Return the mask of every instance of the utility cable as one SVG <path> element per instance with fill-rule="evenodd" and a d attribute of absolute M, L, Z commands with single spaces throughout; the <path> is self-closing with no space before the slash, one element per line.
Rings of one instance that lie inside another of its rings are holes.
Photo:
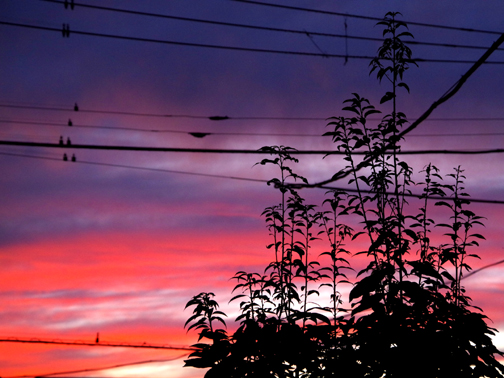
<path fill-rule="evenodd" d="M 361 40 L 377 42 L 383 42 L 384 38 L 378 38 L 357 36 L 353 36 L 345 34 L 340 34 L 319 32 L 261 26 L 256 25 L 242 24 L 195 18 L 182 17 L 156 13 L 132 10 L 121 8 L 110 7 L 98 5 L 87 4 L 80 2 L 74 6 L 85 8 L 99 10 L 135 15 L 182 21 L 232 27 L 266 31 L 287 33 L 326 37 L 336 38 Z M 453 48 L 478 49 L 486 50 L 488 47 L 481 46 L 440 43 L 423 42 L 419 41 L 405 41 L 406 44 L 422 45 Z M 65 5 L 65 0 L 42 0 L 42 1 Z"/>
<path fill-rule="evenodd" d="M 404 130 L 399 133 L 396 137 L 401 138 L 414 129 L 423 121 L 440 105 L 445 102 L 458 92 L 467 80 L 504 41 L 504 34 L 502 34 L 472 67 L 444 94 L 427 109 L 420 117 Z M 365 167 L 370 165 L 375 157 L 372 156 L 359 163 L 355 169 L 346 170 L 336 174 L 332 178 L 313 184 L 295 184 L 291 187 L 317 187 L 325 185 L 329 183 L 337 181 L 348 176 L 353 172 L 356 172 Z M 379 152 L 386 153 L 386 149 L 390 149 L 394 146 L 389 143 Z"/>
<path fill-rule="evenodd" d="M 249 178 L 217 175 L 180 171 L 169 170 L 125 165 L 102 163 L 77 160 L 71 164 L 79 163 L 84 164 L 122 168 L 135 169 L 167 173 L 179 173 L 183 174 L 216 178 L 229 179 L 264 183 L 268 183 L 270 180 L 265 180 Z M 1 155 L 41 159 L 56 161 L 61 161 L 61 159 L 49 157 L 0 152 Z M 358 192 L 358 189 L 348 188 L 344 188 L 328 186 L 321 186 L 320 188 L 342 192 Z M 467 200 L 471 202 L 478 203 L 504 204 L 504 201 L 498 200 L 478 199 L 472 198 Z M 439 197 L 427 196 L 428 199 L 437 200 L 454 200 L 454 198 L 446 197 Z M 424 198 L 421 194 L 409 194 L 405 193 L 404 195 L 409 197 Z M 359 190 L 364 193 L 376 193 L 370 190 L 363 190 Z M 395 193 L 386 193 L 391 195 Z"/>
<path fill-rule="evenodd" d="M 328 11 L 285 5 L 262 2 L 258 1 L 246 0 L 232 0 L 234 1 L 243 3 L 273 7 L 292 10 L 300 11 L 330 15 L 343 17 L 354 18 L 376 21 L 383 21 L 383 18 L 367 16 L 338 12 Z M 423 23 L 419 22 L 407 21 L 402 21 L 409 25 L 413 25 L 425 27 L 436 28 L 468 32 L 473 32 L 489 34 L 500 35 L 502 34 L 502 32 L 478 29 L 471 28 L 457 27 L 435 24 Z"/>
<path fill-rule="evenodd" d="M 86 161 L 75 159 L 77 160 L 69 163 L 74 164 L 84 164 L 89 165 L 131 169 L 141 170 L 154 172 L 167 173 L 183 174 L 187 175 L 214 178 L 229 179 L 234 180 L 254 182 L 267 183 L 267 180 L 256 179 L 252 178 L 240 177 L 220 175 L 192 172 L 173 170 L 158 168 L 154 168 L 134 166 L 118 164 Z M 56 158 L 50 157 L 29 155 L 23 154 L 0 152 L 0 155 L 20 157 L 36 159 L 40 159 L 56 161 L 62 161 L 62 158 Z"/>
<path fill-rule="evenodd" d="M 5 108 L 66 112 L 75 112 L 95 114 L 109 114 L 131 116 L 159 118 L 177 118 L 198 119 L 214 121 L 236 120 L 259 121 L 265 120 L 276 121 L 328 121 L 327 117 L 285 117 L 263 116 L 222 116 L 216 115 L 212 116 L 189 114 L 170 114 L 156 113 L 132 112 L 112 110 L 82 109 L 77 103 L 72 107 L 62 107 L 38 105 L 24 105 L 0 103 L 0 107 Z M 503 121 L 504 117 L 458 117 L 450 118 L 443 117 L 439 118 L 430 118 L 424 120 L 426 121 Z M 382 119 L 374 118 L 370 118 L 367 120 L 378 121 Z M 67 122 L 66 124 L 61 123 L 62 126 L 70 126 Z M 1 120 L 0 122 L 11 122 L 8 120 Z M 411 121 L 417 120 L 416 118 L 412 118 Z"/>
<path fill-rule="evenodd" d="M 504 260 L 500 260 L 500 261 L 495 262 L 484 266 L 478 269 L 474 270 L 467 274 L 461 277 L 463 278 L 460 279 L 464 279 L 469 277 L 481 271 L 491 267 L 499 265 L 503 263 L 504 263 Z"/>
<path fill-rule="evenodd" d="M 374 194 L 378 193 L 376 191 L 361 189 L 348 188 L 336 187 L 323 185 L 321 186 L 317 186 L 317 188 L 325 189 L 338 192 L 363 193 Z M 401 193 L 400 196 L 410 197 L 415 198 L 421 198 L 419 199 L 427 198 L 428 200 L 447 201 L 453 201 L 457 199 L 452 197 L 430 196 L 426 196 L 423 194 L 405 193 Z M 470 198 L 468 197 L 463 200 L 473 203 L 499 204 L 504 204 L 504 200 L 479 199 L 475 198 Z M 383 193 L 392 196 L 396 196 L 396 193 L 390 192 L 385 192 Z"/>
<path fill-rule="evenodd" d="M 0 120 L 0 123 L 43 126 L 67 127 L 110 130 L 119 131 L 129 131 L 155 133 L 168 133 L 187 134 L 197 138 L 201 138 L 212 135 L 225 136 L 267 136 L 290 137 L 325 137 L 321 134 L 285 133 L 259 133 L 237 132 L 215 132 L 187 131 L 167 129 L 150 129 L 135 127 L 113 126 L 87 125 L 62 123 L 50 122 L 23 121 L 11 120 Z M 504 135 L 504 132 L 481 132 L 479 133 L 441 133 L 419 134 L 408 135 L 408 137 L 455 137 L 494 136 Z M 424 121 L 459 121 L 504 121 L 504 118 L 429 118 Z M 379 120 L 377 119 L 367 119 L 370 120 Z"/>
<path fill-rule="evenodd" d="M 53 31 L 61 33 L 63 30 L 63 35 L 67 37 L 71 34 L 83 35 L 87 36 L 126 40 L 141 42 L 147 42 L 183 46 L 205 48 L 250 52 L 263 53 L 271 53 L 289 55 L 311 56 L 318 57 L 344 58 L 346 56 L 342 54 L 326 54 L 310 52 L 295 51 L 253 48 L 249 48 L 236 46 L 229 46 L 208 44 L 173 41 L 149 38 L 135 37 L 111 34 L 99 33 L 75 30 L 70 30 L 66 24 L 63 29 L 59 28 L 41 26 L 17 23 L 4 21 L 0 21 L 0 25 L 4 25 L 49 31 Z M 370 60 L 374 58 L 370 56 L 356 56 L 348 56 L 349 58 L 356 59 L 363 59 Z M 463 61 L 455 61 L 453 62 L 468 63 Z M 504 64 L 504 62 L 500 62 L 499 64 Z"/>
<path fill-rule="evenodd" d="M 103 163 L 83 161 L 78 160 L 75 162 L 70 163 L 72 164 L 76 163 L 123 168 L 145 170 L 149 171 L 169 173 L 177 173 L 215 178 L 229 179 L 255 182 L 268 183 L 268 180 L 228 176 L 206 174 L 190 172 L 169 170 L 152 168 L 131 166 L 125 165 Z M 0 155 L 23 157 L 56 161 L 62 161 L 56 158 L 19 154 L 0 152 Z M 319 188 L 344 192 L 358 192 L 358 189 L 348 188 L 344 188 L 328 186 L 322 186 Z M 468 201 L 478 203 L 504 204 L 504 201 L 497 200 L 479 199 L 472 198 Z M 427 199 L 438 200 L 453 200 L 453 198 L 445 197 L 438 197 L 428 196 Z M 409 194 L 405 193 L 404 195 L 410 197 L 423 198 L 421 194 Z M 371 194 L 376 192 L 368 190 L 361 190 L 361 192 Z M 391 195 L 394 193 L 386 193 Z"/>
<path fill-rule="evenodd" d="M 175 350 L 194 351 L 197 349 L 193 347 L 181 346 L 160 345 L 146 344 L 148 343 L 139 344 L 125 343 L 97 342 L 93 342 L 74 340 L 51 340 L 35 338 L 21 338 L 10 337 L 6 338 L 0 338 L 0 342 L 15 343 L 33 343 L 40 344 L 63 345 L 75 346 L 108 347 L 131 348 L 157 349 L 170 350 Z"/>
<path fill-rule="evenodd" d="M 78 149 L 101 150 L 130 151 L 159 152 L 207 153 L 214 154 L 276 154 L 280 155 L 284 154 L 299 155 L 346 155 L 346 152 L 334 150 L 299 150 L 277 151 L 250 149 L 219 149 L 197 148 L 161 147 L 135 146 L 94 145 L 88 144 L 67 144 L 12 141 L 0 140 L 0 145 L 49 148 Z M 474 155 L 504 153 L 504 149 L 487 149 L 485 150 L 424 150 L 396 151 L 395 154 L 400 155 L 451 154 Z M 369 152 L 363 151 L 355 151 L 353 155 L 369 155 Z M 393 152 L 385 152 L 385 154 L 393 154 Z M 366 159 L 362 164 L 369 160 Z"/>
<path fill-rule="evenodd" d="M 317 121 L 326 120 L 326 118 L 318 117 L 265 117 L 243 116 L 232 117 L 215 115 L 213 116 L 209 116 L 185 114 L 170 114 L 152 113 L 132 112 L 108 110 L 83 109 L 76 104 L 72 107 L 54 107 L 44 106 L 24 105 L 4 104 L 0 104 L 0 107 L 7 108 L 52 111 L 78 112 L 83 113 L 109 114 L 120 115 L 145 117 L 164 118 L 177 118 L 198 119 L 202 119 L 214 121 L 235 120 L 269 120 L 302 121 Z"/>
<path fill-rule="evenodd" d="M 289 55 L 306 56 L 329 58 L 359 59 L 371 60 L 375 58 L 370 56 L 323 53 L 283 50 L 251 48 L 235 46 L 231 46 L 208 44 L 174 41 L 157 39 L 110 34 L 73 30 L 70 31 L 69 24 L 63 24 L 63 29 L 59 28 L 25 24 L 4 21 L 0 21 L 0 25 L 4 25 L 49 31 L 62 32 L 64 37 L 68 37 L 73 34 L 114 39 L 127 40 L 141 42 L 148 42 L 165 44 L 183 46 L 205 48 L 262 53 L 269 53 Z M 408 61 L 415 62 L 438 63 L 449 63 L 474 64 L 473 60 L 436 59 L 423 58 L 415 58 Z M 504 61 L 489 61 L 484 64 L 495 64 L 499 65 L 504 64 Z"/>
<path fill-rule="evenodd" d="M 177 360 L 188 356 L 188 353 L 172 358 L 168 359 L 148 360 L 119 364 L 95 368 L 82 369 L 69 371 L 59 372 L 54 372 L 42 374 L 32 375 L 20 375 L 16 376 L 2 377 L 3 378 L 27 378 L 32 377 L 36 378 L 43 377 L 60 376 L 63 374 L 73 374 L 98 371 L 114 369 L 123 367 L 139 365 L 144 364 L 165 362 L 169 362 Z"/>

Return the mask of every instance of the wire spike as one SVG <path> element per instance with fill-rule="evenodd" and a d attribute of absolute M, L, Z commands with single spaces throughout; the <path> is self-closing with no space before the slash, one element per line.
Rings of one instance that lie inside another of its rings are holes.
<path fill-rule="evenodd" d="M 62 34 L 64 38 L 67 37 L 67 39 L 70 35 L 70 33 L 69 24 L 63 23 L 62 32 Z"/>

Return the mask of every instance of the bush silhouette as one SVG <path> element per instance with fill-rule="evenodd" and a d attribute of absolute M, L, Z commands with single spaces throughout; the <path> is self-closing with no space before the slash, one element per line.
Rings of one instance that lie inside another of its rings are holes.
<path fill-rule="evenodd" d="M 461 283 L 464 273 L 471 269 L 468 260 L 479 257 L 472 251 L 484 237 L 472 230 L 484 220 L 468 209 L 469 201 L 464 189 L 463 171 L 459 166 L 444 178 L 436 167 L 429 163 L 423 170 L 423 183 L 412 182 L 413 170 L 406 162 L 399 159 L 401 127 L 408 122 L 405 114 L 398 111 L 396 101 L 399 91 L 410 91 L 402 76 L 415 63 L 402 39 L 412 38 L 405 23 L 397 20 L 398 13 L 388 13 L 379 25 L 383 26 L 385 40 L 369 70 L 390 87 L 379 103 L 392 109 L 374 126 L 367 118 L 380 113 L 366 98 L 355 94 L 344 102 L 343 111 L 350 115 L 331 118 L 325 135 L 333 139 L 337 151 L 343 152 L 346 167 L 336 173 L 334 177 L 348 177 L 355 190 L 329 189 L 321 206 L 307 205 L 292 182 L 308 182 L 291 168 L 298 160 L 292 156 L 293 148 L 281 146 L 262 147 L 273 157 L 259 161 L 259 165 L 274 164 L 281 174 L 267 183 L 279 190 L 280 204 L 266 208 L 263 213 L 272 241 L 267 247 L 275 257 L 262 274 L 238 271 L 232 301 L 240 301 L 239 329 L 231 335 L 215 326 L 225 322 L 212 293 L 201 293 L 188 302 L 194 313 L 185 325 L 200 330 L 197 351 L 191 354 L 185 366 L 209 369 L 205 377 L 450 377 L 501 377 L 504 368 L 494 357 L 502 354 L 495 348 L 489 336 L 495 331 L 485 323 L 486 316 L 472 305 Z M 355 283 L 350 283 L 346 274 L 351 268 L 349 260 L 358 254 L 367 258 L 367 266 L 359 272 Z M 414 211 L 407 201 L 414 186 L 422 189 L 420 209 Z M 446 220 L 441 224 L 430 217 L 433 205 L 446 210 Z M 367 249 L 351 253 L 350 246 L 357 239 L 367 239 Z M 319 256 L 312 256 L 311 249 L 315 243 L 327 245 Z M 359 217 L 361 228 L 344 223 L 345 217 Z M 346 309 L 344 305 L 341 289 L 345 285 L 351 288 Z M 315 304 L 311 298 L 318 298 L 324 305 Z M 432 203 L 433 196 L 439 199 Z"/>

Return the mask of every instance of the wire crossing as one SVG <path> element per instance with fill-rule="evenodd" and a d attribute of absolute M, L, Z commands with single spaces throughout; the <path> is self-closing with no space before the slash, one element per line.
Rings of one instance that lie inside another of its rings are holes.
<path fill-rule="evenodd" d="M 180 171 L 157 168 L 143 167 L 124 165 L 77 160 L 71 164 L 86 164 L 90 165 L 141 170 L 162 173 L 171 173 L 205 177 L 255 182 L 264 183 L 269 184 L 269 180 L 241 177 L 230 176 L 200 173 L 194 172 Z M 62 161 L 60 159 L 49 157 L 28 155 L 12 153 L 0 152 L 0 155 L 21 157 L 57 161 Z M 476 203 L 497 204 L 504 204 L 503 200 L 469 198 L 468 201 Z M 346 188 L 327 186 L 316 186 L 319 188 L 344 192 L 358 192 L 358 190 L 353 188 Z M 442 200 L 447 201 L 454 200 L 454 198 L 446 197 L 440 197 L 426 196 L 430 200 Z M 416 198 L 424 198 L 422 194 L 404 193 L 405 196 Z M 302 184 L 290 183 L 286 183 L 287 186 L 303 188 Z M 360 192 L 372 194 L 376 192 L 370 190 L 361 189 Z M 393 195 L 395 193 L 387 192 L 387 194 Z"/>
<path fill-rule="evenodd" d="M 76 6 L 84 8 L 134 15 L 190 22 L 231 27 L 265 31 L 287 33 L 314 36 L 337 38 L 348 40 L 349 39 L 370 41 L 379 42 L 383 42 L 384 38 L 379 38 L 355 36 L 344 34 L 327 33 L 321 32 L 290 29 L 243 24 L 185 17 L 126 9 L 122 8 L 110 7 L 83 3 L 79 2 Z M 487 50 L 485 46 L 464 45 L 447 43 L 424 42 L 418 41 L 403 41 L 407 44 L 432 46 L 453 48 L 476 49 Z M 44 0 L 42 1 L 59 4 L 66 4 L 65 0 Z"/>
<path fill-rule="evenodd" d="M 273 7 L 291 10 L 323 14 L 328 15 L 352 18 L 362 19 L 374 21 L 383 21 L 383 18 L 360 15 L 337 12 L 320 10 L 315 9 L 292 6 L 277 4 L 263 2 L 250 0 L 231 0 L 234 1 L 249 4 Z M 414 25 L 418 26 L 443 29 L 479 33 L 501 35 L 502 32 L 479 29 L 460 27 L 456 27 L 444 25 L 424 23 L 404 20 L 404 22 L 410 25 Z"/>
<path fill-rule="evenodd" d="M 69 38 L 71 34 L 105 38 L 143 42 L 157 43 L 161 44 L 181 46 L 236 51 L 277 54 L 313 57 L 352 59 L 371 60 L 375 57 L 362 55 L 353 55 L 313 52 L 271 49 L 255 48 L 198 43 L 186 42 L 140 37 L 136 37 L 112 34 L 101 33 L 78 30 L 70 30 L 69 24 L 63 24 L 63 29 L 59 28 L 17 23 L 4 21 L 0 21 L 0 25 L 28 28 L 32 29 L 50 31 L 61 33 L 64 38 Z M 421 58 L 415 58 L 407 61 L 411 62 L 442 63 L 475 64 L 474 60 L 439 59 Z M 486 61 L 485 64 L 490 64 L 503 65 L 504 61 Z"/>
<path fill-rule="evenodd" d="M 266 183 L 269 181 L 265 180 L 252 178 L 223 175 L 184 171 L 159 168 L 144 167 L 109 163 L 85 161 L 80 159 L 76 159 L 70 163 L 74 164 L 82 164 L 118 168 L 123 168 L 161 173 L 180 174 L 212 178 L 229 179 L 233 180 L 255 182 Z M 63 159 L 44 156 L 38 156 L 14 153 L 0 152 L 0 155 L 46 160 L 60 161 Z"/>

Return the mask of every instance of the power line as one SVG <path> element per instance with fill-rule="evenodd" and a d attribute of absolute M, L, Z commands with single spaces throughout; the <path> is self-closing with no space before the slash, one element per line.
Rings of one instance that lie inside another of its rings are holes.
<path fill-rule="evenodd" d="M 134 166 L 93 162 L 77 160 L 76 162 L 71 162 L 72 165 L 76 163 L 112 167 L 134 169 L 167 173 L 176 173 L 199 176 L 247 181 L 264 183 L 268 183 L 270 180 L 265 180 L 249 178 L 217 175 L 180 171 L 169 170 Z M 49 157 L 0 152 L 0 155 L 13 156 L 48 160 L 57 161 L 61 161 L 61 159 Z M 318 188 L 333 190 L 344 192 L 358 192 L 358 189 L 327 186 L 318 186 Z M 472 198 L 467 200 L 471 202 L 478 203 L 500 204 L 504 204 L 504 201 L 498 200 L 480 199 Z M 428 199 L 433 200 L 454 200 L 453 198 L 447 197 L 439 197 L 427 196 Z M 404 195 L 410 197 L 423 198 L 421 194 L 409 194 L 405 193 Z M 370 190 L 361 189 L 360 192 L 373 194 L 374 192 Z M 292 183 L 287 183 L 286 186 L 296 186 Z M 394 193 L 386 193 L 390 195 L 394 195 Z"/>
<path fill-rule="evenodd" d="M 266 154 L 270 155 L 274 154 L 311 155 L 346 155 L 346 152 L 334 150 L 299 150 L 279 151 L 256 149 L 219 149 L 197 148 L 158 147 L 130 146 L 97 145 L 83 144 L 75 144 L 67 145 L 55 143 L 47 143 L 0 140 L 0 145 L 5 145 L 29 147 L 75 149 L 106 150 L 127 151 L 162 152 L 204 153 L 219 154 Z M 476 155 L 500 153 L 504 153 L 504 149 L 488 149 L 486 150 L 424 150 L 396 151 L 395 155 L 414 155 L 437 154 L 451 154 Z M 361 151 L 354 151 L 353 155 L 369 155 L 369 152 Z M 393 154 L 393 152 L 383 152 L 386 154 Z"/>
<path fill-rule="evenodd" d="M 462 279 L 468 278 L 469 277 L 481 271 L 491 267 L 499 265 L 503 263 L 504 263 L 504 260 L 500 260 L 500 261 L 495 262 L 484 266 L 478 269 L 474 270 L 467 274 L 462 277 Z"/>
<path fill-rule="evenodd" d="M 0 123 L 4 123 L 43 126 L 68 127 L 94 129 L 99 129 L 119 131 L 129 131 L 155 133 L 169 133 L 188 134 L 194 137 L 200 138 L 211 135 L 226 136 L 268 136 L 291 137 L 323 137 L 323 134 L 289 133 L 260 133 L 238 132 L 217 132 L 187 131 L 167 129 L 151 129 L 135 127 L 113 126 L 87 125 L 62 123 L 30 121 L 4 120 L 0 119 Z M 441 133 L 419 134 L 407 135 L 410 137 L 454 137 L 495 136 L 504 135 L 504 132 L 484 132 L 482 133 Z M 430 118 L 425 121 L 479 121 L 504 121 L 504 118 Z M 379 119 L 367 119 L 377 121 Z"/>
<path fill-rule="evenodd" d="M 284 5 L 279 4 L 267 3 L 258 1 L 246 0 L 233 0 L 238 2 L 279 8 L 300 11 L 330 15 L 343 17 L 354 18 L 376 21 L 383 21 L 383 18 L 367 16 L 338 12 L 328 11 Z M 409 21 L 402 21 L 407 24 L 425 27 L 437 28 L 444 29 L 461 31 L 468 32 L 473 32 L 498 35 L 502 35 L 502 32 L 470 28 L 459 27 L 455 27 L 443 25 L 417 22 Z"/>
<path fill-rule="evenodd" d="M 490 132 L 486 133 L 453 133 L 431 134 L 418 134 L 408 135 L 408 137 L 455 137 L 464 137 L 485 136 L 497 136 L 504 135 L 504 132 Z"/>
<path fill-rule="evenodd" d="M 241 116 L 234 117 L 214 115 L 215 116 L 209 116 L 185 114 L 171 114 L 151 113 L 133 112 L 109 110 L 82 109 L 76 104 L 72 107 L 54 107 L 44 106 L 24 105 L 4 104 L 0 104 L 0 107 L 7 108 L 25 109 L 51 111 L 60 111 L 86 113 L 109 114 L 144 117 L 165 118 L 177 118 L 198 119 L 202 119 L 214 121 L 237 120 L 275 120 L 298 121 L 318 121 L 325 120 L 328 118 L 316 117 L 269 117 Z"/>
<path fill-rule="evenodd" d="M 119 364 L 95 368 L 82 369 L 69 371 L 58 372 L 54 372 L 42 374 L 32 375 L 20 375 L 16 376 L 2 377 L 3 378 L 27 378 L 32 377 L 36 378 L 43 377 L 55 376 L 56 375 L 61 377 L 58 378 L 64 378 L 60 375 L 65 374 L 72 374 L 88 372 L 107 370 L 123 367 L 139 365 L 144 364 L 164 362 L 169 362 L 177 360 L 184 357 L 188 356 L 188 353 L 172 358 L 168 359 L 148 360 Z"/>
<path fill-rule="evenodd" d="M 82 164 L 98 166 L 103 166 L 117 168 L 122 168 L 140 170 L 155 172 L 180 174 L 213 178 L 229 179 L 234 180 L 254 182 L 267 183 L 267 180 L 256 179 L 252 178 L 230 176 L 191 172 L 156 168 L 142 167 L 126 165 L 107 163 L 84 161 L 79 159 L 74 162 L 69 162 L 72 164 Z M 61 158 L 46 157 L 42 156 L 37 156 L 22 154 L 0 152 L 0 155 L 39 159 L 57 161 L 62 161 Z"/>
<path fill-rule="evenodd" d="M 153 118 L 164 118 L 197 119 L 215 121 L 237 120 L 238 121 L 261 121 L 265 120 L 276 121 L 327 121 L 328 117 L 286 117 L 264 116 L 242 116 L 212 115 L 214 116 L 191 114 L 175 114 L 136 112 L 126 111 L 89 109 L 81 108 L 77 103 L 72 107 L 33 105 L 25 105 L 0 103 L 0 107 L 5 108 L 49 111 L 68 112 L 72 112 L 96 114 L 107 114 L 144 117 Z M 434 117 L 423 120 L 426 121 L 503 121 L 504 117 Z M 62 126 L 69 126 L 68 123 L 52 123 L 49 125 Z M 0 122 L 4 122 L 23 123 L 19 121 L 0 120 Z M 379 121 L 382 119 L 374 118 L 370 118 L 368 120 L 375 121 Z M 78 127 L 87 127 L 92 128 L 95 126 L 87 125 L 81 125 Z M 134 130 L 143 131 L 146 129 L 140 129 L 133 128 Z M 416 118 L 410 118 L 411 122 L 417 120 Z M 114 128 L 112 127 L 100 126 L 100 128 Z M 153 130 L 156 131 L 163 132 L 163 130 Z M 303 136 L 306 134 L 294 134 Z M 30 122 L 34 124 L 39 122 Z"/>
<path fill-rule="evenodd" d="M 97 342 L 92 342 L 77 340 L 62 340 L 56 339 L 52 340 L 35 338 L 23 338 L 10 337 L 6 338 L 0 338 L 0 342 L 17 343 L 32 343 L 41 344 L 64 345 L 78 346 L 107 347 L 134 348 L 154 349 L 175 350 L 194 351 L 197 349 L 193 347 L 182 346 L 156 345 L 144 343 L 140 344 L 125 343 Z"/>
<path fill-rule="evenodd" d="M 0 120 L 0 123 L 20 124 L 27 125 L 47 126 L 66 127 L 82 128 L 99 129 L 125 131 L 151 132 L 160 133 L 172 133 L 191 134 L 191 132 L 183 131 L 179 130 L 157 129 L 150 129 L 130 127 L 116 126 L 85 125 L 64 123 L 46 122 L 25 121 L 7 120 Z M 207 134 L 220 134 L 218 133 L 204 133 Z"/>
<path fill-rule="evenodd" d="M 227 50 L 253 52 L 260 53 L 271 53 L 289 55 L 309 56 L 330 58 L 342 58 L 363 59 L 370 60 L 374 57 L 368 56 L 358 56 L 356 55 L 348 56 L 341 54 L 325 54 L 309 52 L 282 50 L 251 48 L 208 44 L 173 41 L 149 38 L 135 37 L 119 35 L 73 30 L 57 28 L 25 24 L 2 21 L 0 21 L 0 25 L 6 25 L 41 30 L 68 33 L 65 35 L 73 34 L 107 38 L 143 42 L 148 42 L 182 46 L 206 48 Z M 458 62 L 464 63 L 462 60 Z"/>
<path fill-rule="evenodd" d="M 336 38 L 350 39 L 380 42 L 385 40 L 381 38 L 374 38 L 370 37 L 354 36 L 343 34 L 328 33 L 300 30 L 260 26 L 256 25 L 242 24 L 210 20 L 184 17 L 148 12 L 131 10 L 127 9 L 86 4 L 80 2 L 74 6 L 85 8 L 135 15 L 167 19 L 190 22 L 200 23 L 223 26 L 242 28 L 267 31 L 307 35 L 310 36 L 318 36 Z M 452 44 L 413 41 L 405 41 L 406 44 L 433 46 L 454 48 L 477 49 L 487 50 L 487 47 L 483 46 Z M 42 1 L 60 4 L 65 4 L 64 0 L 44 0 Z"/>
<path fill-rule="evenodd" d="M 350 192 L 359 193 L 357 192 L 372 194 L 376 194 L 376 191 L 361 189 L 345 188 L 322 185 L 318 185 L 317 188 L 329 190 L 334 190 L 338 192 Z M 456 199 L 453 197 L 429 196 L 425 197 L 423 194 L 405 193 L 400 193 L 401 196 L 416 198 L 426 198 L 430 200 L 445 201 L 453 201 Z M 479 199 L 475 198 L 470 198 L 468 197 L 463 200 L 474 203 L 499 204 L 504 204 L 504 200 Z M 383 193 L 392 196 L 397 194 L 393 192 L 385 192 Z M 285 186 L 291 186 L 296 187 L 289 184 Z"/>
<path fill-rule="evenodd" d="M 374 57 L 368 56 L 325 53 L 320 53 L 296 51 L 284 50 L 266 49 L 219 45 L 174 41 L 155 39 L 151 38 L 135 37 L 119 35 L 73 30 L 70 31 L 69 24 L 64 24 L 62 29 L 58 28 L 9 22 L 5 21 L 0 21 L 0 25 L 4 25 L 49 31 L 62 32 L 64 37 L 68 37 L 72 34 L 82 35 L 115 39 L 166 44 L 182 46 L 217 49 L 236 51 L 240 51 L 260 53 L 269 53 L 289 55 L 307 56 L 329 58 L 358 59 L 372 60 Z M 473 60 L 436 59 L 423 58 L 415 58 L 410 61 L 418 62 L 433 63 L 450 63 L 473 64 Z M 484 64 L 495 64 L 499 65 L 504 64 L 504 61 L 488 61 Z"/>
<path fill-rule="evenodd" d="M 414 122 L 404 130 L 396 135 L 400 138 L 415 129 L 421 122 L 429 117 L 429 116 L 437 107 L 445 102 L 455 95 L 469 78 L 504 41 L 504 34 L 502 34 L 492 45 L 464 75 L 436 101 Z M 302 185 L 304 187 L 315 187 L 328 184 L 329 183 L 337 181 L 348 176 L 354 172 L 356 172 L 370 164 L 374 158 L 374 156 L 370 156 L 363 161 L 359 163 L 355 169 L 349 169 L 339 172 L 329 179 L 313 184 L 296 184 L 296 186 Z M 385 153 L 387 149 L 395 147 L 390 143 L 381 150 L 376 153 Z"/>

